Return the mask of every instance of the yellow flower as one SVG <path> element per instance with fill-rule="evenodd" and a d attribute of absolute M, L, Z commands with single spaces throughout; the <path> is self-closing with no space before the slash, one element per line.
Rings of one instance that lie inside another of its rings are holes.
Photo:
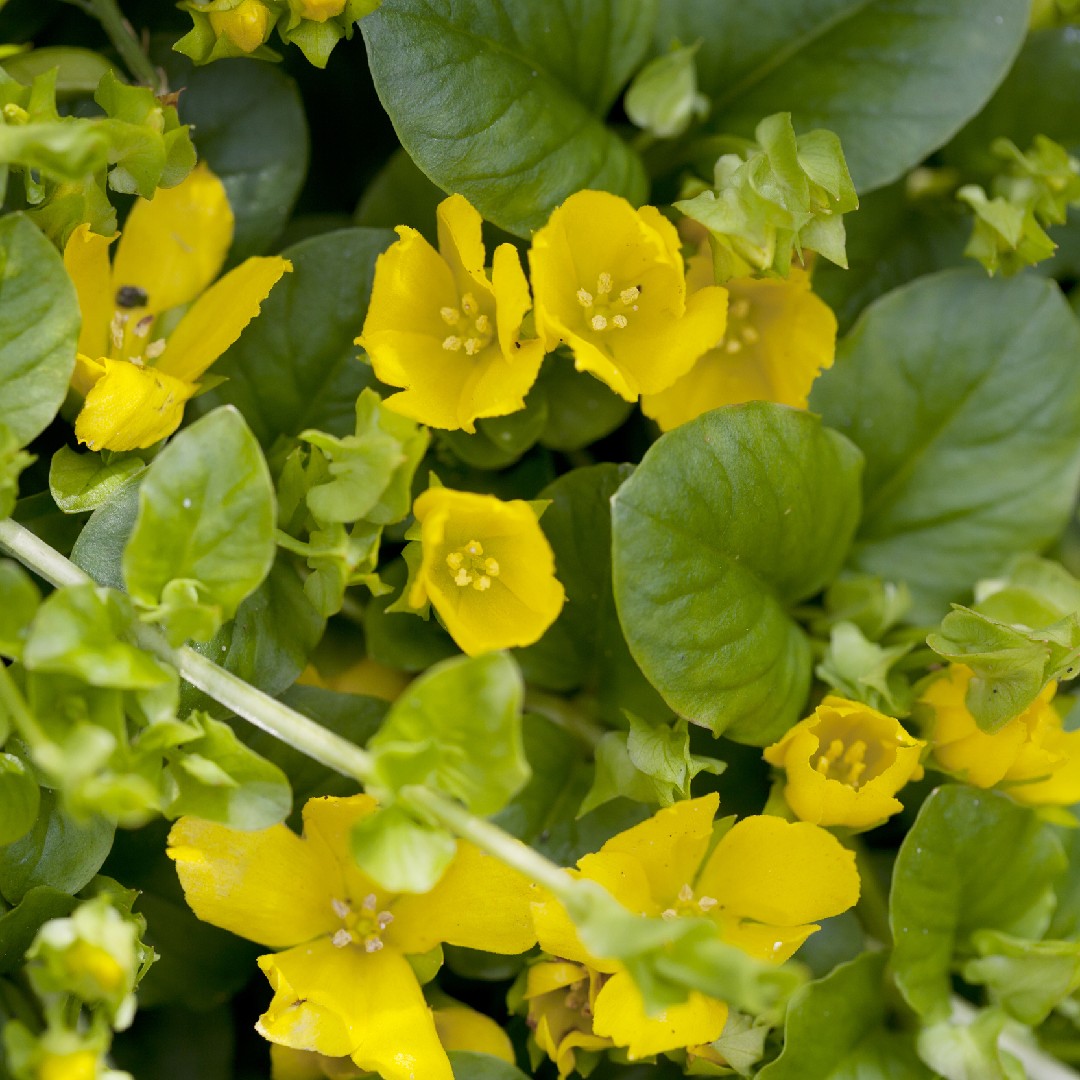
<path fill-rule="evenodd" d="M 708 857 L 718 796 L 712 795 L 679 802 L 606 842 L 598 853 L 583 857 L 577 865 L 581 875 L 602 885 L 631 911 L 650 916 L 691 915 L 715 920 L 724 939 L 761 960 L 783 962 L 818 928 L 814 920 L 839 914 L 855 904 L 860 890 L 853 854 L 825 830 L 805 822 L 791 823 L 772 816 L 752 816 L 733 825 Z M 711 1043 L 721 1035 L 728 1015 L 727 1005 L 697 992 L 658 1016 L 649 1016 L 630 974 L 617 962 L 589 955 L 564 909 L 553 899 L 532 904 L 537 935 L 544 952 L 600 973 L 600 985 L 591 1004 L 592 1034 L 626 1049 L 631 1060 L 674 1049 Z"/>
<path fill-rule="evenodd" d="M 991 735 L 979 729 L 964 700 L 973 672 L 966 665 L 953 664 L 926 688 L 917 704 L 917 714 L 923 719 L 936 763 L 944 770 L 975 786 L 986 788 L 1001 784 L 1015 800 L 1032 805 L 1071 805 L 1080 801 L 1080 732 L 1064 732 L 1061 718 L 1052 704 L 1057 684 L 1048 685 L 1029 708 Z"/>
<path fill-rule="evenodd" d="M 727 292 L 714 285 L 688 295 L 677 229 L 651 205 L 635 210 L 626 200 L 605 192 L 585 190 L 571 196 L 553 212 L 547 224 L 535 234 L 529 256 L 534 294 L 537 331 L 550 351 L 561 341 L 571 346 L 578 370 L 590 372 L 627 400 L 662 391 L 687 372 L 695 361 L 723 337 L 726 320 Z"/>
<path fill-rule="evenodd" d="M 259 0 L 241 0 L 232 10 L 213 10 L 208 12 L 209 22 L 215 33 L 226 38 L 241 51 L 245 53 L 252 53 L 267 41 L 271 28 L 271 16 L 267 7 Z"/>
<path fill-rule="evenodd" d="M 502 1027 L 489 1017 L 463 1004 L 448 999 L 445 1003 L 437 1005 L 432 1010 L 436 1031 L 444 1049 L 448 1051 L 467 1051 L 490 1055 L 513 1065 L 515 1058 L 511 1041 Z M 298 1050 L 273 1043 L 271 1049 L 271 1080 L 338 1080 L 371 1075 L 355 1065 L 351 1058 L 331 1058 L 309 1051 Z"/>
<path fill-rule="evenodd" d="M 528 968 L 524 997 L 528 1007 L 527 1020 L 537 1045 L 557 1066 L 560 1080 L 564 1080 L 577 1067 L 577 1051 L 596 1052 L 615 1045 L 611 1039 L 596 1035 L 593 1029 L 593 1014 L 598 993 L 606 978 L 598 971 L 583 964 L 558 959 L 541 961 Z"/>
<path fill-rule="evenodd" d="M 319 22 L 323 22 L 331 18 L 341 15 L 345 11 L 346 0 L 299 0 L 293 4 L 294 9 L 301 17 Z"/>
<path fill-rule="evenodd" d="M 98 1069 L 99 1055 L 93 1051 L 83 1050 L 65 1054 L 45 1054 L 38 1067 L 37 1076 L 40 1080 L 95 1080 L 99 1073 Z"/>
<path fill-rule="evenodd" d="M 112 241 L 81 226 L 72 233 L 64 252 L 65 265 L 75 285 L 83 318 L 73 387 L 86 397 L 75 426 L 77 438 L 92 449 L 129 450 L 148 447 L 173 433 L 181 422 L 185 403 L 198 392 L 200 377 L 240 334 L 282 274 L 292 269 L 288 261 L 279 257 L 249 258 L 214 284 L 232 241 L 234 220 L 222 183 L 202 164 L 175 188 L 159 189 L 152 200 L 139 199 L 128 216 L 111 268 L 107 250 Z M 186 308 L 177 322 L 169 313 Z"/>
<path fill-rule="evenodd" d="M 537 378 L 545 350 L 540 340 L 519 340 L 522 322 L 531 305 L 527 282 L 514 246 L 505 243 L 496 248 L 490 279 L 486 271 L 480 216 L 462 195 L 452 195 L 438 205 L 438 252 L 415 230 L 402 225 L 396 229 L 400 239 L 378 258 L 365 325 L 357 342 L 366 350 L 378 379 L 389 385 L 406 389 L 386 399 L 387 407 L 432 427 L 473 432 L 478 418 L 508 415 L 523 408 L 525 396 Z"/>
<path fill-rule="evenodd" d="M 701 357 L 688 372 L 667 389 L 642 397 L 642 408 L 665 432 L 717 407 L 753 400 L 769 401 L 805 409 L 812 384 L 820 372 L 832 366 L 835 353 L 837 322 L 832 310 L 810 290 L 809 274 L 795 267 L 788 278 L 738 278 L 724 283 L 730 295 L 727 326 L 723 338 Z M 708 252 L 691 257 L 686 281 L 692 293 L 713 283 L 712 259 Z"/>
<path fill-rule="evenodd" d="M 904 808 L 894 796 L 908 782 L 923 777 L 920 756 L 926 743 L 911 736 L 897 720 L 857 702 L 830 694 L 809 717 L 798 723 L 779 741 L 762 752 L 767 762 L 786 770 L 785 799 L 799 819 L 822 826 L 839 825 L 861 828 L 876 825 Z"/>
<path fill-rule="evenodd" d="M 256 1027 L 271 1042 L 332 1057 L 345 1057 L 388 1080 L 452 1080 L 450 1065 L 408 956 L 426 954 L 444 942 L 509 955 L 527 950 L 536 939 L 529 922 L 530 885 L 518 874 L 466 842 L 459 842 L 454 860 L 435 888 L 425 895 L 390 895 L 358 870 L 348 851 L 351 827 L 377 807 L 372 797 L 360 795 L 349 798 L 315 798 L 305 805 L 303 838 L 281 825 L 248 834 L 193 818 L 181 818 L 170 832 L 169 849 L 189 904 L 201 919 L 259 943 L 286 951 L 261 956 L 258 962 L 274 989 L 274 998 Z"/>
<path fill-rule="evenodd" d="M 419 526 L 420 564 L 408 587 L 407 603 L 416 610 L 430 602 L 458 646 L 469 655 L 531 644 L 539 639 L 560 613 L 566 596 L 554 572 L 554 555 L 530 503 L 520 500 L 504 502 L 495 497 L 432 487 L 416 498 L 413 511 Z"/>

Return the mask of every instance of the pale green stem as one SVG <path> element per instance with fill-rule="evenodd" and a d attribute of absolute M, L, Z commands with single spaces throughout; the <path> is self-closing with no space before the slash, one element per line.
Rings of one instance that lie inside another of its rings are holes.
<path fill-rule="evenodd" d="M 157 93 L 161 90 L 161 76 L 138 41 L 131 26 L 120 11 L 116 0 L 90 0 L 89 9 L 100 23 L 130 72 L 139 82 L 148 86 Z"/>

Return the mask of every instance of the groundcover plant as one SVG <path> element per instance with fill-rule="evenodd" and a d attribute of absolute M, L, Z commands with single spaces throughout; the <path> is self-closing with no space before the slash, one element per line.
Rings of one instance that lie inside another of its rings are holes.
<path fill-rule="evenodd" d="M 792 1080 L 1080 1080 L 1080 550 L 1080 4 L 1075 0 L 165 0 L 0 0 L 0 1080 L 524 1080 L 669 1080 L 686 1075 Z"/>

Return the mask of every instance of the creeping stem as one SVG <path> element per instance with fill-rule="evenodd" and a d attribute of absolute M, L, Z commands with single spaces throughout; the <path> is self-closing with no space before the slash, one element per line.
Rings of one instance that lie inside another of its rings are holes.
<path fill-rule="evenodd" d="M 139 82 L 148 86 L 157 93 L 161 91 L 161 77 L 137 39 L 131 26 L 121 13 L 116 0 L 89 0 L 83 7 L 98 20 L 130 72 Z"/>

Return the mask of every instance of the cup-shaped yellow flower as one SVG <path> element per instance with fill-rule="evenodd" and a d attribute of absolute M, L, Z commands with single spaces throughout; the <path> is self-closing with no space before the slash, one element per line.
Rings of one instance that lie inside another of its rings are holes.
<path fill-rule="evenodd" d="M 205 165 L 200 165 L 177 187 L 157 190 L 152 200 L 139 199 L 129 213 L 111 267 L 107 250 L 113 241 L 78 226 L 65 247 L 64 262 L 77 291 L 82 321 L 73 387 L 86 397 L 75 424 L 77 438 L 92 449 L 127 450 L 146 448 L 173 433 L 181 422 L 185 403 L 197 393 L 204 372 L 239 336 L 290 263 L 281 257 L 251 257 L 216 282 L 233 237 L 234 219 L 223 184 Z"/>
<path fill-rule="evenodd" d="M 615 1045 L 611 1039 L 599 1036 L 593 1030 L 593 1020 L 596 998 L 606 979 L 602 973 L 583 964 L 555 959 L 541 961 L 528 968 L 523 996 L 528 1009 L 527 1021 L 537 1045 L 556 1064 L 560 1080 L 564 1080 L 577 1066 L 577 1053 L 601 1051 Z"/>
<path fill-rule="evenodd" d="M 587 190 L 572 195 L 552 213 L 548 223 L 535 234 L 529 256 L 537 330 L 549 351 L 562 341 L 571 347 L 578 370 L 592 373 L 627 401 L 665 389 L 687 372 L 698 358 L 724 337 L 728 292 L 713 285 L 688 294 L 677 229 L 651 205 L 635 210 L 627 200 L 606 192 Z"/>
<path fill-rule="evenodd" d="M 405 389 L 385 399 L 387 407 L 434 428 L 474 432 L 476 419 L 510 414 L 523 408 L 525 396 L 537 378 L 545 350 L 539 339 L 521 340 L 521 324 L 531 305 L 528 285 L 516 249 L 507 243 L 495 250 L 490 278 L 486 270 L 481 217 L 462 195 L 453 195 L 438 205 L 438 252 L 416 229 L 398 226 L 399 239 L 376 261 L 373 288 L 362 333 L 356 342 L 366 350 L 377 378 L 388 385 Z"/>
<path fill-rule="evenodd" d="M 305 805 L 303 838 L 282 825 L 255 832 L 241 832 L 193 818 L 180 818 L 169 835 L 169 854 L 175 861 L 187 901 L 201 919 L 259 943 L 286 950 L 262 956 L 258 962 L 274 989 L 273 1001 L 256 1026 L 272 1042 L 333 1057 L 345 1057 L 388 1080 L 452 1080 L 450 1065 L 408 956 L 425 954 L 444 942 L 508 955 L 525 951 L 536 941 L 529 917 L 530 885 L 517 873 L 463 841 L 441 881 L 426 895 L 390 895 L 358 870 L 348 851 L 351 827 L 377 808 L 372 797 L 360 795 L 349 798 L 315 798 Z"/>
<path fill-rule="evenodd" d="M 629 910 L 648 916 L 675 917 L 689 915 L 714 919 L 726 940 L 761 960 L 783 962 L 818 928 L 816 920 L 839 914 L 854 905 L 860 892 L 854 857 L 836 838 L 816 825 L 768 816 L 752 816 L 734 824 L 709 854 L 718 797 L 712 794 L 672 804 L 642 823 L 610 839 L 597 853 L 585 856 L 576 864 L 581 875 L 602 885 Z M 594 957 L 583 947 L 565 910 L 553 899 L 532 905 L 539 944 L 548 954 L 599 972 L 601 985 L 592 1002 L 592 1034 L 626 1049 L 630 1059 L 712 1042 L 721 1035 L 729 1012 L 725 1004 L 694 991 L 685 1002 L 650 1017 L 630 975 L 618 962 Z"/>
<path fill-rule="evenodd" d="M 861 703 L 830 694 L 811 715 L 794 726 L 781 740 L 764 750 L 764 758 L 787 773 L 783 796 L 799 819 L 819 825 L 864 828 L 879 824 L 904 808 L 894 795 L 908 782 L 923 777 L 920 755 L 927 744 L 911 736 L 897 720 Z"/>
<path fill-rule="evenodd" d="M 682 377 L 664 391 L 643 396 L 641 407 L 665 432 L 717 407 L 754 400 L 770 401 L 806 409 L 810 388 L 821 371 L 831 367 L 835 354 L 837 323 L 832 310 L 811 291 L 809 274 L 793 267 L 788 278 L 738 278 L 724 282 L 730 296 L 725 334 Z M 708 252 L 691 257 L 686 278 L 691 293 L 713 284 L 713 262 Z"/>
<path fill-rule="evenodd" d="M 975 786 L 985 788 L 1001 786 L 1016 800 L 1031 805 L 1070 805 L 1080 802 L 1080 732 L 1065 732 L 1060 716 L 1052 703 L 1057 685 L 1051 682 L 1028 708 L 992 734 L 981 731 L 966 704 L 966 694 L 973 672 L 966 665 L 952 664 L 925 689 L 916 705 L 916 715 L 923 723 L 938 767 Z"/>
<path fill-rule="evenodd" d="M 531 644 L 538 640 L 559 615 L 565 599 L 564 589 L 556 578 L 552 548 L 539 525 L 537 513 L 531 504 L 521 500 L 503 501 L 493 497 L 432 486 L 416 499 L 413 509 L 419 528 L 419 564 L 407 588 L 407 603 L 416 610 L 430 602 L 457 645 L 469 655 Z"/>

